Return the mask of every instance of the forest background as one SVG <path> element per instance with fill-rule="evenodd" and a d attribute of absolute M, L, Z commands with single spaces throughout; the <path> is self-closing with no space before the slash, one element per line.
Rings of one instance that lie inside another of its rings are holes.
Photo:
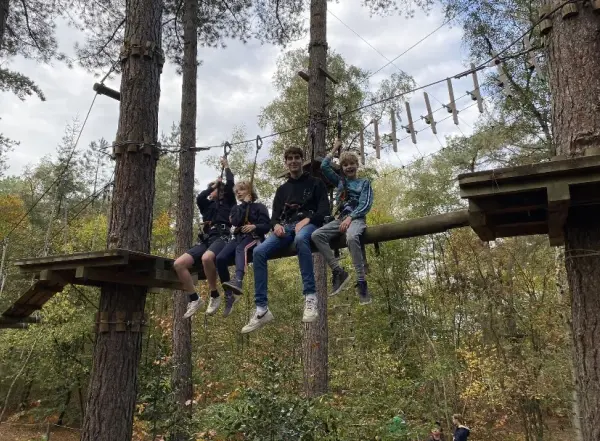
<path fill-rule="evenodd" d="M 437 235 L 382 244 L 379 254 L 368 248 L 370 286 L 375 300 L 369 308 L 359 307 L 351 290 L 330 303 L 330 393 L 312 402 L 301 397 L 302 378 L 299 276 L 295 259 L 279 260 L 270 265 L 272 304 L 278 320 L 267 329 L 244 339 L 238 334 L 252 308 L 250 294 L 229 319 L 195 317 L 193 329 L 194 396 L 192 429 L 198 440 L 235 439 L 242 425 L 250 440 L 269 439 L 422 440 L 438 420 L 449 433 L 452 413 L 463 413 L 475 439 L 534 441 L 572 439 L 571 415 L 572 401 L 570 317 L 560 249 L 549 248 L 545 237 L 526 237 L 482 243 L 472 231 L 463 229 Z M 548 87 L 543 77 L 544 58 L 539 56 L 540 71 L 529 70 L 525 55 L 506 63 L 512 91 L 510 98 L 497 87 L 497 72 L 491 68 L 480 74 L 486 109 L 465 134 L 445 137 L 442 148 L 420 150 L 412 161 L 401 160 L 392 150 L 389 122 L 390 110 L 403 116 L 403 98 L 422 102 L 419 92 L 353 113 L 344 119 L 344 140 L 347 145 L 370 118 L 382 118 L 383 160 L 374 158 L 372 126 L 366 129 L 367 163 L 362 173 L 372 178 L 376 200 L 367 222 L 372 225 L 446 212 L 463 207 L 456 185 L 457 174 L 482 168 L 537 162 L 553 156 Z M 26 148 L 3 135 L 0 139 L 0 237 L 4 249 L 0 291 L 0 309 L 5 310 L 31 282 L 11 264 L 16 258 L 105 249 L 112 176 L 109 142 L 103 138 L 75 148 L 83 120 L 70 121 L 55 152 L 13 174 L 9 168 L 11 153 Z M 44 323 L 20 331 L 2 330 L 0 340 L 0 436 L 8 435 L 11 427 L 52 423 L 76 429 L 82 418 L 94 339 L 91 329 L 98 298 L 96 289 L 70 286 L 48 303 L 42 312 Z M 171 395 L 171 341 L 172 309 L 170 293 L 159 292 L 148 295 L 149 325 L 145 334 L 134 435 L 137 440 L 161 439 L 180 423 Z M 415 8 L 432 8 L 462 30 L 463 66 L 489 58 L 492 50 L 504 47 L 536 20 L 537 2 L 518 0 L 482 1 L 445 0 L 439 3 L 415 2 Z M 282 49 L 272 81 L 276 96 L 261 111 L 257 121 L 263 131 L 278 131 L 306 123 L 306 83 L 295 74 L 307 66 L 306 47 Z M 331 89 L 330 111 L 351 109 L 418 87 L 415 79 L 399 68 L 375 86 L 369 80 L 374 72 L 351 64 L 331 47 L 327 68 L 341 83 Z M 167 152 L 158 162 L 153 223 L 152 253 L 173 257 L 179 155 Z M 0 56 L 7 62 L 18 56 L 39 63 L 71 63 L 52 36 L 53 28 L 41 26 L 17 36 L 31 46 L 5 43 Z M 282 168 L 281 153 L 285 145 L 306 145 L 306 131 L 298 130 L 276 137 L 260 160 L 256 184 L 262 199 L 270 202 Z M 25 107 L 45 93 L 23 74 L 1 67 L 2 91 L 26 98 Z M 230 161 L 237 178 L 249 177 L 254 144 L 236 145 Z M 179 145 L 179 129 L 176 123 L 162 135 L 162 145 Z M 218 149 L 196 157 L 217 174 Z M 238 126 L 227 137 L 234 142 L 254 137 L 245 126 Z M 475 103 L 459 92 L 462 128 L 468 124 L 464 117 Z M 375 14 L 395 13 L 388 2 L 366 2 Z M 49 9 L 34 18 L 54 22 L 62 11 Z M 435 101 L 436 119 L 445 119 L 448 113 Z M 205 44 L 216 45 L 228 38 L 226 33 Z M 420 120 L 416 123 L 423 134 L 430 129 Z M 409 140 L 403 140 L 399 149 L 409 149 Z M 210 178 L 199 177 L 198 190 Z M 79 62 L 91 71 L 98 65 Z"/>

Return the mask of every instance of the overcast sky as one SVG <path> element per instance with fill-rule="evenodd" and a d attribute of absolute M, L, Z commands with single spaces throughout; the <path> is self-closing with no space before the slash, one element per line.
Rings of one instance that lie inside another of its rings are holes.
<path fill-rule="evenodd" d="M 218 144 L 229 138 L 235 126 L 245 126 L 250 139 L 261 132 L 257 125 L 257 115 L 275 96 L 271 81 L 282 49 L 250 42 L 245 45 L 231 41 L 226 49 L 200 49 L 199 57 L 203 62 L 198 71 L 198 98 L 197 145 Z M 35 163 L 44 155 L 53 154 L 63 135 L 65 125 L 77 116 L 82 121 L 94 95 L 92 84 L 99 80 L 81 68 L 69 69 L 56 61 L 52 66 L 38 64 L 18 58 L 11 61 L 10 68 L 24 73 L 40 86 L 47 98 L 44 103 L 32 97 L 23 102 L 10 93 L 3 93 L 0 133 L 21 143 L 9 156 L 9 174 L 20 174 L 27 164 Z M 383 18 L 371 17 L 358 0 L 344 0 L 344 5 L 329 3 L 330 11 L 389 59 L 393 59 L 445 21 L 439 9 L 427 15 L 420 13 L 411 19 L 395 16 Z M 459 28 L 447 25 L 370 79 L 374 91 L 380 81 L 387 78 L 399 68 L 410 74 L 420 86 L 456 74 L 466 68 L 466 57 L 461 48 L 461 32 Z M 408 138 L 400 142 L 398 154 L 383 155 L 381 160 L 398 165 L 439 149 L 449 135 L 471 132 L 471 128 L 478 115 L 476 105 L 460 113 L 460 126 L 455 126 L 450 118 L 438 124 L 439 142 L 419 118 L 424 113 L 423 92 L 416 92 L 410 99 L 418 140 L 416 147 Z M 344 57 L 348 63 L 373 72 L 387 63 L 386 59 L 363 41 L 331 14 L 328 14 L 328 45 Z M 110 142 L 115 139 L 119 107 L 118 102 L 99 95 L 78 147 L 83 150 L 91 141 L 104 137 Z M 173 122 L 178 123 L 180 114 L 181 77 L 177 75 L 173 66 L 165 65 L 161 79 L 159 130 L 167 133 Z M 72 52 L 73 42 L 81 39 L 81 34 L 71 28 L 59 27 L 60 44 L 65 52 Z M 427 89 L 434 109 L 449 101 L 447 87 L 443 84 Z M 198 153 L 196 171 L 200 184 L 207 183 L 213 174 L 204 164 L 207 153 Z M 453 84 L 457 100 L 473 87 L 468 77 Z M 474 103 L 467 96 L 457 101 L 457 108 L 462 109 Z M 120 77 L 106 82 L 109 87 L 119 90 Z M 305 40 L 295 43 L 292 48 L 307 47 L 308 35 Z M 444 110 L 435 113 L 437 120 L 447 117 L 448 113 Z M 381 128 L 382 134 L 390 130 L 386 121 Z"/>

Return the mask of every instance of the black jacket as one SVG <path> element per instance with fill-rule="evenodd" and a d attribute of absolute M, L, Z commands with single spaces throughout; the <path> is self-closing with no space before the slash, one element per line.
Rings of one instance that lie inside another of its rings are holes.
<path fill-rule="evenodd" d="M 236 204 L 236 198 L 233 190 L 234 186 L 234 176 L 229 168 L 225 169 L 226 178 L 226 182 L 223 189 L 223 199 L 219 200 L 209 200 L 208 197 L 214 189 L 210 186 L 197 196 L 196 202 L 202 216 L 204 224 L 204 232 L 208 233 L 210 225 L 219 224 L 224 224 L 229 227 L 230 225 L 229 215 L 232 209 Z"/>
<path fill-rule="evenodd" d="M 470 433 L 470 429 L 465 426 L 461 425 L 455 430 L 454 435 L 454 441 L 467 441 L 467 439 Z"/>
<path fill-rule="evenodd" d="M 306 217 L 310 218 L 310 222 L 318 227 L 322 225 L 326 216 L 330 215 L 330 208 L 326 186 L 320 179 L 316 178 L 305 172 L 299 178 L 295 179 L 291 177 L 282 185 L 277 189 L 274 200 L 271 223 L 273 225 L 287 221 L 298 221 L 302 219 L 295 216 L 299 213 L 303 213 Z"/>
<path fill-rule="evenodd" d="M 264 204 L 255 202 L 242 202 L 242 203 L 233 207 L 230 214 L 231 225 L 235 227 L 240 227 L 244 225 L 245 221 L 246 210 L 249 205 L 248 223 L 251 224 L 256 225 L 256 229 L 253 231 L 259 236 L 263 236 L 271 229 L 270 218 L 267 207 Z"/>

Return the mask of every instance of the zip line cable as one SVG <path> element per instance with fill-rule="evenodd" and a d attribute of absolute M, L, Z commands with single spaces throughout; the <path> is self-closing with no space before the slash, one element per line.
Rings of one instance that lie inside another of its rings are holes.
<path fill-rule="evenodd" d="M 453 76 L 440 79 L 398 94 L 387 97 L 365 104 L 353 109 L 341 112 L 341 116 L 346 116 L 388 101 L 390 101 L 421 90 L 446 82 L 448 78 L 459 79 L 469 74 L 493 67 L 487 62 L 479 65 L 474 68 L 463 71 Z M 166 151 L 169 153 L 178 153 L 189 150 L 198 151 L 205 151 L 218 148 L 223 148 L 223 144 L 217 145 L 197 146 L 186 148 Z M 303 125 L 286 129 L 266 135 L 260 135 L 263 140 L 300 130 L 306 130 L 307 126 Z M 490 60 L 497 60 L 501 62 L 516 58 L 539 48 L 534 48 L 503 57 L 495 57 Z M 254 138 L 230 143 L 231 146 L 246 144 L 256 140 Z M 337 115 L 332 116 L 313 121 L 314 124 L 328 121 L 336 119 Z M 511 47 L 507 47 L 502 50 L 502 53 L 506 52 Z M 176 145 L 168 145 L 164 147 L 180 147 Z M 513 46 L 517 43 L 512 43 Z"/>
<path fill-rule="evenodd" d="M 391 64 L 393 66 L 401 73 L 406 73 L 401 68 L 396 65 L 393 61 L 397 60 L 402 54 L 393 60 L 391 60 L 388 58 L 381 52 L 372 45 L 364 38 L 357 32 L 344 22 L 338 17 L 329 10 L 327 11 L 342 24 L 370 47 L 383 58 L 389 63 L 383 67 L 385 67 Z M 430 93 L 430 96 L 438 102 L 438 103 L 443 105 L 444 103 L 435 96 Z M 458 116 L 459 120 L 468 127 L 472 129 L 473 128 Z M 443 23 L 442 26 L 446 24 L 457 16 L 456 15 Z M 420 85 L 412 77 L 412 81 L 418 86 Z M 462 134 L 466 136 L 460 127 L 458 127 Z M 367 79 L 374 75 L 369 75 L 366 79 Z M 441 29 L 440 26 L 437 30 Z M 424 41 L 423 38 L 420 42 Z"/>

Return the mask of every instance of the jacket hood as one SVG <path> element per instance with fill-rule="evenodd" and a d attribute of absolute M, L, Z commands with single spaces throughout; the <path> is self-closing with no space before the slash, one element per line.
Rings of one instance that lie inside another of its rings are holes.
<path fill-rule="evenodd" d="M 288 178 L 287 182 L 301 182 L 306 180 L 311 176 L 309 172 L 304 172 L 296 179 L 295 179 L 288 174 Z"/>

